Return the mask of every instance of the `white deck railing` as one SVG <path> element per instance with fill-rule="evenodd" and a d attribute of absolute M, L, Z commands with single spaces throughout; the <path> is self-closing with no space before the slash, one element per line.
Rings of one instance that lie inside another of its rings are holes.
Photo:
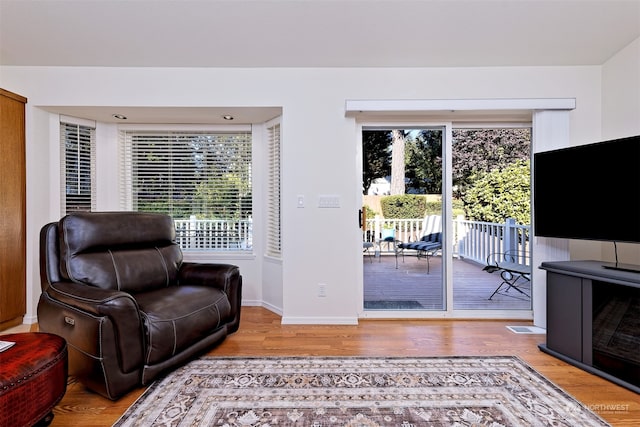
<path fill-rule="evenodd" d="M 519 264 L 530 265 L 530 225 L 518 225 L 514 219 L 510 218 L 504 224 L 472 221 L 457 219 L 454 223 L 454 239 L 455 245 L 454 250 L 460 258 L 470 259 L 482 263 L 486 263 L 489 256 L 493 254 L 502 254 L 507 253 L 512 257 L 511 261 Z"/>
<path fill-rule="evenodd" d="M 514 257 L 514 262 L 526 265 L 530 264 L 529 247 L 530 225 L 517 225 L 514 219 L 509 219 L 504 224 L 463 220 L 463 218 L 459 218 L 453 221 L 453 255 L 457 257 L 475 261 L 484 265 L 489 255 L 497 253 L 511 253 Z M 441 216 L 433 215 L 422 219 L 382 219 L 378 217 L 366 221 L 365 241 L 376 242 L 385 237 L 392 230 L 394 240 L 406 242 L 419 240 L 424 235 L 441 231 Z M 392 251 L 393 247 L 382 245 L 378 250 Z"/>
<path fill-rule="evenodd" d="M 484 264 L 490 254 L 510 252 L 515 257 L 514 261 L 529 266 L 529 225 L 517 225 L 513 219 L 508 219 L 505 224 L 471 221 L 460 218 L 453 221 L 453 256 L 475 261 Z M 252 220 L 229 221 L 225 220 L 203 220 L 193 217 L 185 220 L 175 220 L 177 242 L 183 250 L 241 251 L 252 250 Z M 392 232 L 394 241 L 410 242 L 418 240 L 424 235 L 442 230 L 440 216 L 433 215 L 423 219 L 367 219 L 365 240 L 376 243 L 388 232 Z M 393 252 L 393 246 L 385 245 L 381 248 Z"/>
<path fill-rule="evenodd" d="M 235 221 L 225 220 L 209 220 L 197 219 L 193 215 L 190 219 L 182 220 L 175 220 L 176 234 L 176 241 L 183 250 L 237 251 L 251 250 L 252 246 L 252 219 Z"/>

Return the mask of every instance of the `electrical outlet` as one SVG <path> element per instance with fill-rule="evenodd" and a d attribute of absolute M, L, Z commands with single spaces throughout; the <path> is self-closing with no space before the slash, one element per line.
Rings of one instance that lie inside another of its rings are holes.
<path fill-rule="evenodd" d="M 322 283 L 319 283 L 318 286 L 318 297 L 326 297 L 326 284 Z"/>

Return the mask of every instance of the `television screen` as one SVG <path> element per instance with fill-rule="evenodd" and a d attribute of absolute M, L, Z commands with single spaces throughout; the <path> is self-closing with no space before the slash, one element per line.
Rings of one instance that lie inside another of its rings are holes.
<path fill-rule="evenodd" d="M 534 153 L 534 201 L 533 212 L 534 232 L 536 236 L 640 243 L 640 136 L 619 139 L 550 151 Z"/>

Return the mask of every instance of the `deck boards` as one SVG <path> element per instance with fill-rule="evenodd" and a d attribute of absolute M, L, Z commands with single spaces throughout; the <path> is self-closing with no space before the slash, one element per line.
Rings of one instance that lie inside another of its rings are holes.
<path fill-rule="evenodd" d="M 369 301 L 416 301 L 420 306 L 405 309 L 416 310 L 444 310 L 444 304 L 442 278 L 442 260 L 440 256 L 429 257 L 429 273 L 427 273 L 426 259 L 412 256 L 399 257 L 397 270 L 394 255 L 384 254 L 379 257 L 364 255 L 363 265 L 364 271 L 364 293 L 365 307 Z M 482 270 L 483 266 L 476 263 L 454 258 L 453 265 L 453 308 L 457 310 L 531 310 L 531 300 L 523 300 L 497 294 L 491 300 L 487 300 L 502 280 L 498 272 L 489 273 Z M 393 304 L 389 304 L 390 309 L 397 309 Z"/>

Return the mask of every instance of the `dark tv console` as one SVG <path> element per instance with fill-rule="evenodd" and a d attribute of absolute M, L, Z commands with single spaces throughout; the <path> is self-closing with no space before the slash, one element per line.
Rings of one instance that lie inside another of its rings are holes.
<path fill-rule="evenodd" d="M 640 273 L 640 265 L 632 264 L 607 263 L 603 263 L 602 266 L 603 268 L 608 269 L 623 271 L 638 273 Z"/>
<path fill-rule="evenodd" d="M 545 262 L 539 267 L 547 272 L 547 343 L 539 345 L 540 350 L 591 373 L 598 375 L 640 394 L 640 273 L 624 270 L 605 268 L 605 263 L 598 261 L 567 261 L 565 262 Z"/>

